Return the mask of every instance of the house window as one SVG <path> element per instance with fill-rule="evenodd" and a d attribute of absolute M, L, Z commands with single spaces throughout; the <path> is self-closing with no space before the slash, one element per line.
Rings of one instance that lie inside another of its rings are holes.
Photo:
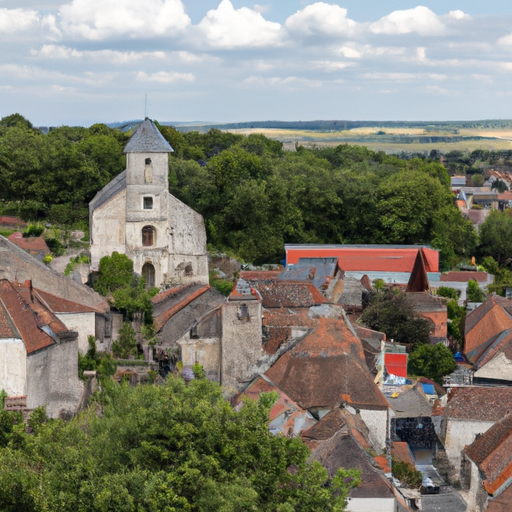
<path fill-rule="evenodd" d="M 145 226 L 142 230 L 142 245 L 145 246 L 152 246 L 155 244 L 156 240 L 156 236 L 155 229 L 151 226 Z"/>
<path fill-rule="evenodd" d="M 146 289 L 153 288 L 155 285 L 155 268 L 150 262 L 144 264 L 142 268 L 142 276 L 144 279 L 146 287 Z"/>
<path fill-rule="evenodd" d="M 153 208 L 153 198 L 151 197 L 143 197 L 143 209 L 148 210 L 152 210 Z"/>

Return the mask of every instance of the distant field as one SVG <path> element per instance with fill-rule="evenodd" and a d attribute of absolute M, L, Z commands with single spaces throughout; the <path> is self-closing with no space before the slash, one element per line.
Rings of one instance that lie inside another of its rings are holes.
<path fill-rule="evenodd" d="M 268 137 L 287 143 L 293 143 L 297 142 L 306 147 L 331 146 L 345 143 L 366 146 L 370 149 L 392 153 L 405 152 L 429 152 L 434 149 L 444 152 L 448 152 L 455 149 L 472 151 L 476 149 L 497 150 L 512 149 L 512 129 L 474 128 L 454 130 L 450 129 L 419 128 L 375 126 L 373 127 L 361 127 L 340 131 L 263 128 L 251 128 L 231 129 L 227 131 L 248 135 L 252 133 L 261 133 Z"/>

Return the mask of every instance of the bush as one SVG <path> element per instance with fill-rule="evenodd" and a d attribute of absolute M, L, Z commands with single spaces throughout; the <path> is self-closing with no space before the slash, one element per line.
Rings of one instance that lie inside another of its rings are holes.
<path fill-rule="evenodd" d="M 44 229 L 44 227 L 40 224 L 28 224 L 28 226 L 27 227 L 23 233 L 23 237 L 38 237 L 43 233 Z"/>
<path fill-rule="evenodd" d="M 485 295 L 478 284 L 478 282 L 474 280 L 469 280 L 467 287 L 467 302 L 481 302 L 485 301 Z"/>
<path fill-rule="evenodd" d="M 423 478 L 421 472 L 419 471 L 410 463 L 398 460 L 393 457 L 392 462 L 392 475 L 399 480 L 404 487 L 409 488 L 418 489 L 421 487 Z"/>
<path fill-rule="evenodd" d="M 137 355 L 137 343 L 136 332 L 132 327 L 130 322 L 124 322 L 122 327 L 119 332 L 119 338 L 113 342 L 112 347 L 112 351 L 115 356 L 119 358 L 128 359 L 132 355 Z"/>
<path fill-rule="evenodd" d="M 70 262 L 66 265 L 64 272 L 65 276 L 69 276 L 78 265 L 84 263 L 90 263 L 90 258 L 84 254 L 80 254 L 80 255 L 70 258 Z"/>
<path fill-rule="evenodd" d="M 461 292 L 460 291 L 450 287 L 446 287 L 442 286 L 438 288 L 437 293 L 438 296 L 453 299 L 457 301 L 459 297 Z"/>
<path fill-rule="evenodd" d="M 43 259 L 43 263 L 46 263 L 44 264 L 49 265 L 53 260 L 53 255 L 49 254 L 50 255 L 46 255 Z"/>

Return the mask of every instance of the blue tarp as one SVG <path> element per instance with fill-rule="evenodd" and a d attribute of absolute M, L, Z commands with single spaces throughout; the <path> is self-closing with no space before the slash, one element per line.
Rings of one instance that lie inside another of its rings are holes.
<path fill-rule="evenodd" d="M 435 395 L 436 394 L 435 391 L 434 386 L 435 385 L 431 384 L 422 383 L 423 390 L 425 394 Z"/>

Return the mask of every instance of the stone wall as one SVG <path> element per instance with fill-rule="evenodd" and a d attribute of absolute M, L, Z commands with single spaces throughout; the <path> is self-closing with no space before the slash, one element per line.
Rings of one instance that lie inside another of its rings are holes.
<path fill-rule="evenodd" d="M 105 298 L 95 292 L 90 288 L 52 270 L 47 266 L 37 260 L 5 238 L 0 235 L 0 278 L 5 278 L 11 281 L 23 282 L 27 280 L 32 280 L 33 286 L 41 290 L 75 302 L 99 309 L 105 312 L 109 311 L 109 305 Z"/>
<path fill-rule="evenodd" d="M 78 340 L 76 338 L 69 341 L 59 343 L 28 355 L 27 360 L 27 407 L 31 409 L 45 404 L 48 415 L 53 418 L 61 416 L 66 417 L 76 413 L 82 397 L 84 384 L 78 377 Z"/>
<path fill-rule="evenodd" d="M 92 211 L 90 228 L 92 242 L 90 250 L 91 254 L 91 267 L 98 270 L 100 259 L 104 256 L 111 255 L 114 251 L 124 254 L 125 252 L 126 235 L 125 231 L 126 215 L 126 188 L 107 201 Z"/>
<path fill-rule="evenodd" d="M 222 306 L 222 325 L 221 366 L 221 383 L 225 388 L 226 395 L 233 395 L 247 384 L 254 376 L 253 367 L 264 354 L 262 346 L 262 315 L 261 302 L 254 300 L 228 302 Z"/>
<path fill-rule="evenodd" d="M 448 459 L 455 469 L 454 481 L 449 483 L 454 484 L 460 480 L 460 472 L 462 456 L 462 451 L 466 445 L 472 444 L 477 434 L 483 434 L 495 423 L 490 421 L 473 421 L 449 419 L 443 419 L 443 424 L 441 430 L 441 442 L 443 442 Z"/>
<path fill-rule="evenodd" d="M 181 348 L 181 357 L 184 367 L 191 367 L 197 363 L 202 365 L 206 378 L 211 381 L 219 382 L 220 378 L 220 338 L 191 339 L 188 333 L 178 342 Z"/>
<path fill-rule="evenodd" d="M 56 315 L 65 325 L 69 331 L 73 331 L 78 333 L 78 349 L 83 356 L 89 349 L 88 336 L 92 336 L 96 338 L 96 323 L 95 319 L 96 315 L 94 312 L 85 312 L 83 313 L 57 313 Z"/>
<path fill-rule="evenodd" d="M 8 396 L 21 396 L 26 395 L 26 351 L 24 343 L 21 339 L 0 339 L 0 390 L 4 389 Z"/>

